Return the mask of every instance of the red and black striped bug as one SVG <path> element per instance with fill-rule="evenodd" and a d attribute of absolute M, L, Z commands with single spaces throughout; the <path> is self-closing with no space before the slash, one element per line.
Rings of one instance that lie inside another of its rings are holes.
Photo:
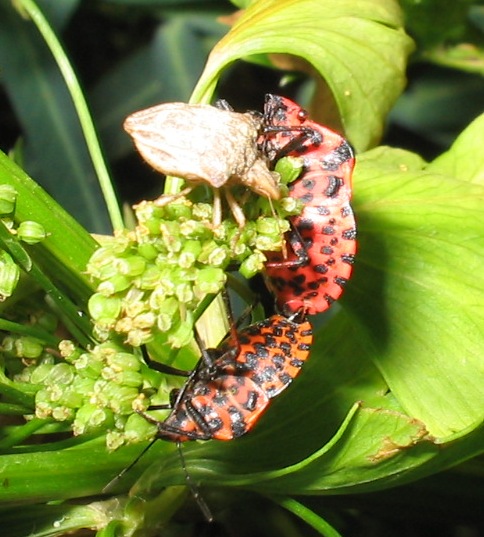
<path fill-rule="evenodd" d="M 312 328 L 302 312 L 298 312 L 287 318 L 282 315 L 275 315 L 234 333 L 216 349 L 202 350 L 202 357 L 182 388 L 172 393 L 172 410 L 164 421 L 159 421 L 145 412 L 138 412 L 157 427 L 157 438 L 177 442 L 196 440 L 230 440 L 241 436 L 251 430 L 274 397 L 281 393 L 299 373 L 309 354 L 312 341 Z M 160 406 L 147 408 L 153 410 Z"/>
<path fill-rule="evenodd" d="M 250 431 L 267 408 L 271 400 L 285 390 L 300 371 L 309 355 L 312 343 L 312 328 L 303 311 L 288 316 L 275 315 L 240 330 L 233 325 L 231 334 L 217 349 L 207 349 L 199 342 L 203 355 L 192 372 L 179 370 L 151 360 L 144 346 L 143 351 L 146 362 L 152 368 L 168 374 L 186 376 L 187 380 L 181 389 L 172 391 L 170 405 L 152 406 L 146 410 L 172 409 L 167 418 L 161 421 L 143 411 L 136 412 L 158 428 L 154 439 L 129 466 L 122 471 L 105 489 L 131 469 L 156 440 L 161 439 L 176 442 L 187 483 L 208 522 L 213 520 L 210 510 L 193 483 L 187 470 L 181 447 L 182 442 L 197 440 L 232 440 Z"/>
<path fill-rule="evenodd" d="M 303 161 L 303 171 L 297 180 L 290 184 L 290 196 L 303 201 L 304 207 L 300 215 L 291 218 L 292 230 L 287 233 L 286 240 L 291 246 L 287 255 L 267 253 L 266 280 L 269 288 L 275 295 L 278 306 L 295 312 L 303 308 L 309 315 L 326 311 L 342 294 L 343 288 L 351 274 L 356 250 L 356 224 L 350 202 L 352 191 L 352 173 L 354 165 L 354 154 L 348 142 L 340 135 L 309 119 L 307 112 L 294 102 L 284 97 L 267 94 L 264 112 L 264 131 L 259 141 L 264 152 L 273 162 L 284 156 L 302 157 Z"/>

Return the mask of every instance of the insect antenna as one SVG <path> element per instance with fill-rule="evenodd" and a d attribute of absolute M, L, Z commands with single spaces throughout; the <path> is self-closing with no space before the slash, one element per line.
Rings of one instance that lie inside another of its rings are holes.
<path fill-rule="evenodd" d="M 211 523 L 214 519 L 210 509 L 200 493 L 199 489 L 193 481 L 188 471 L 185 458 L 183 454 L 182 446 L 181 442 L 177 442 L 177 447 L 180 459 L 181 464 L 185 477 L 186 483 L 191 492 L 193 497 L 195 501 L 199 507 L 203 515 L 207 522 Z"/>

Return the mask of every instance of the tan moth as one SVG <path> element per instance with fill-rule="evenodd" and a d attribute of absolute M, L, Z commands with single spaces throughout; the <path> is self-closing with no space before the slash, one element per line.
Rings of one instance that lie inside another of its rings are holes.
<path fill-rule="evenodd" d="M 157 204 L 164 205 L 178 196 L 186 194 L 198 184 L 205 183 L 214 188 L 214 226 L 221 222 L 221 205 L 220 192 L 223 192 L 238 224 L 241 228 L 245 223 L 245 217 L 241 208 L 228 188 L 236 184 L 243 185 L 260 195 L 273 199 L 279 199 L 278 174 L 269 170 L 265 159 L 258 150 L 257 143 L 261 126 L 261 119 L 252 113 L 239 113 L 209 105 L 180 103 L 166 103 L 133 113 L 124 121 L 124 128 L 131 135 L 138 150 L 144 159 L 156 170 L 166 175 L 183 178 L 187 183 L 187 187 L 175 196 L 166 195 L 159 198 Z"/>

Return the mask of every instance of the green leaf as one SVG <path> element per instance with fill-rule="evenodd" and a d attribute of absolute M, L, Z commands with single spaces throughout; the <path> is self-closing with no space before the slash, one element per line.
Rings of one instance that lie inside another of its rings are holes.
<path fill-rule="evenodd" d="M 472 76 L 468 74 L 436 68 L 429 66 L 416 77 L 406 92 L 401 96 L 390 114 L 391 120 L 408 131 L 417 135 L 417 140 L 423 138 L 446 149 L 451 145 L 465 127 L 480 114 L 484 108 L 484 94 L 482 77 Z M 441 110 L 447 111 L 444 115 Z"/>
<path fill-rule="evenodd" d="M 479 20 L 482 26 L 483 9 L 473 0 L 463 0 L 447 3 L 443 10 L 441 0 L 421 0 L 417 2 L 413 0 L 401 0 L 402 9 L 404 10 L 409 32 L 416 40 L 418 44 L 417 54 L 420 59 L 444 66 L 482 75 L 484 71 L 484 42 L 482 36 L 482 27 L 479 33 Z"/>
<path fill-rule="evenodd" d="M 67 445 L 59 442 L 48 444 L 41 447 L 30 448 L 32 452 L 1 455 L 0 483 L 8 479 L 8 486 L 0 487 L 0 503 L 11 502 L 36 503 L 43 501 L 49 501 L 53 498 L 59 499 L 80 498 L 100 493 L 120 471 L 128 466 L 142 450 L 142 446 L 135 445 L 124 447 L 113 453 L 107 452 L 104 436 L 94 439 L 80 439 L 68 440 Z M 156 461 L 164 451 L 172 450 L 174 446 L 167 443 L 160 442 L 153 446 L 132 470 L 116 481 L 109 488 L 110 493 L 128 489 L 143 470 Z"/>
<path fill-rule="evenodd" d="M 386 115 L 403 89 L 405 78 L 406 59 L 412 48 L 412 41 L 403 31 L 401 15 L 397 2 L 389 0 L 348 0 L 335 2 L 331 0 L 262 0 L 252 3 L 225 37 L 214 47 L 200 80 L 192 96 L 192 102 L 209 102 L 222 71 L 235 60 L 259 54 L 284 53 L 301 57 L 311 64 L 324 79 L 332 92 L 340 112 L 347 136 L 357 149 L 361 150 L 374 144 L 381 136 Z"/>
<path fill-rule="evenodd" d="M 87 262 L 97 245 L 96 241 L 37 184 L 6 156 L 0 152 L 0 184 L 9 184 L 17 191 L 17 199 L 14 219 L 18 223 L 28 219 L 42 224 L 48 236 L 39 244 L 26 248 L 31 256 L 55 282 L 65 289 L 69 289 L 69 294 L 82 302 L 86 302 L 92 291 L 92 287 L 85 273 Z"/>
<path fill-rule="evenodd" d="M 35 178 L 55 195 L 56 199 L 92 231 L 105 232 L 111 229 L 102 195 L 100 191 L 77 116 L 65 83 L 52 57 L 34 24 L 21 18 L 10 2 L 2 2 L 0 6 L 0 61 L 4 86 L 20 121 L 26 138 L 25 153 L 25 167 Z"/>
<path fill-rule="evenodd" d="M 452 146 L 450 150 L 441 155 L 428 166 L 427 171 L 449 175 L 464 181 L 484 185 L 484 155 L 482 149 L 484 142 L 484 113 L 471 123 L 459 137 Z"/>
<path fill-rule="evenodd" d="M 483 309 L 478 297 L 483 287 L 482 264 L 484 215 L 482 211 L 484 192 L 482 187 L 428 171 L 409 168 L 399 151 L 378 149 L 360 158 L 355 175 L 356 207 L 360 236 L 359 249 L 354 279 L 345 296 L 345 302 L 353 324 L 359 326 L 365 333 L 365 352 L 370 353 L 398 401 L 409 415 L 422 421 L 433 436 L 444 437 L 462 430 L 483 419 L 484 373 L 482 359 Z M 394 172 L 383 168 L 393 162 Z"/>

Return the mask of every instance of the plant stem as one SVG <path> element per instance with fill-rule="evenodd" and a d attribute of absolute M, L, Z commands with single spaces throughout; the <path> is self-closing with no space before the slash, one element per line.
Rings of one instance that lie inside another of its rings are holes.
<path fill-rule="evenodd" d="M 112 185 L 110 177 L 101 149 L 99 141 L 89 109 L 79 82 L 60 42 L 46 19 L 34 0 L 17 0 L 18 4 L 30 17 L 43 37 L 53 56 L 65 81 L 68 90 L 73 101 L 92 161 L 105 200 L 112 224 L 114 229 L 122 229 L 124 225 L 121 212 Z"/>

